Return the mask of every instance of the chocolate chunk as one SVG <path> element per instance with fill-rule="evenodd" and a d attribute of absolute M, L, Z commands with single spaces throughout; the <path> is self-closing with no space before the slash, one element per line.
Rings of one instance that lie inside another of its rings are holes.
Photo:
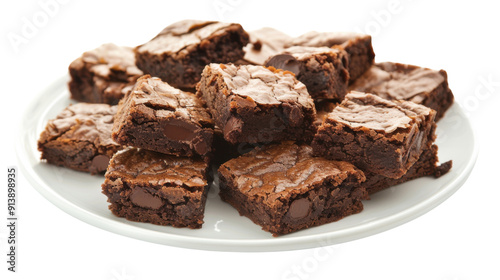
<path fill-rule="evenodd" d="M 254 50 L 259 51 L 261 50 L 262 46 L 262 42 L 259 40 L 257 40 L 252 46 Z"/>
<path fill-rule="evenodd" d="M 147 192 L 142 188 L 134 188 L 131 193 L 130 197 L 130 201 L 134 204 L 141 207 L 156 210 L 160 208 L 164 203 L 162 199 L 151 194 Z"/>
<path fill-rule="evenodd" d="M 110 158 L 108 156 L 104 155 L 98 155 L 93 158 L 90 168 L 89 166 L 89 168 L 92 173 L 99 173 L 105 171 L 106 171 L 107 168 L 109 163 Z"/>
<path fill-rule="evenodd" d="M 300 74 L 300 64 L 295 57 L 289 54 L 279 54 L 272 57 L 267 63 L 266 61 L 266 66 L 272 66 L 278 69 L 289 71 L 293 73 L 297 76 Z"/>
<path fill-rule="evenodd" d="M 192 141 L 194 149 L 198 154 L 207 154 L 211 148 L 211 146 L 208 146 L 207 142 L 205 140 L 204 142 L 204 137 L 199 137 L 201 136 L 197 137 Z"/>
<path fill-rule="evenodd" d="M 224 127 L 224 134 L 229 135 L 231 135 L 237 133 L 241 133 L 243 125 L 244 125 L 241 119 L 240 119 L 236 117 L 231 117 L 227 122 Z"/>
<path fill-rule="evenodd" d="M 195 136 L 195 132 L 199 129 L 196 125 L 192 125 L 184 121 L 182 121 L 173 119 L 166 122 L 164 126 L 164 136 L 173 140 L 184 141 L 191 141 Z"/>
<path fill-rule="evenodd" d="M 289 209 L 287 213 L 287 215 L 291 217 L 291 218 L 298 219 L 306 217 L 310 212 L 311 208 L 311 202 L 306 198 L 299 198 L 301 199 L 294 200 L 291 204 Z"/>

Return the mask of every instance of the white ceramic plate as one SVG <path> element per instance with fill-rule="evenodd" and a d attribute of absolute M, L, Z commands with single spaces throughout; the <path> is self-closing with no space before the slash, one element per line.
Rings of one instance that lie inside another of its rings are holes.
<path fill-rule="evenodd" d="M 265 232 L 247 218 L 239 216 L 236 210 L 219 199 L 216 183 L 212 186 L 208 198 L 203 228 L 198 230 L 184 229 L 133 222 L 114 216 L 108 209 L 106 198 L 101 192 L 102 176 L 93 176 L 40 162 L 40 154 L 37 150 L 37 139 L 49 119 L 53 118 L 70 103 L 67 87 L 67 77 L 62 77 L 40 94 L 32 103 L 26 112 L 20 128 L 21 134 L 17 152 L 23 173 L 37 191 L 62 210 L 92 225 L 123 235 L 152 242 L 180 247 L 224 251 L 269 251 L 290 250 L 316 247 L 344 242 L 379 233 L 407 222 L 431 210 L 452 195 L 467 179 L 474 165 L 477 155 L 477 147 L 470 123 L 459 106 L 455 104 L 438 124 L 438 134 L 439 156 L 442 161 L 453 160 L 453 168 L 449 173 L 438 179 L 432 178 L 422 178 L 393 187 L 373 195 L 371 200 L 364 202 L 364 209 L 361 213 L 347 217 L 337 222 L 304 230 L 276 238 Z"/>

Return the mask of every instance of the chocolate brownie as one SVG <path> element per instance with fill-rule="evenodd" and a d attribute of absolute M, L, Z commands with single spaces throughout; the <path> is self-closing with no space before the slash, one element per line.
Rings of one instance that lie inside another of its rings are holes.
<path fill-rule="evenodd" d="M 72 80 L 68 83 L 72 99 L 79 101 L 93 103 L 103 103 L 116 105 L 123 96 L 132 89 L 135 82 L 143 73 L 136 67 L 133 49 L 128 47 L 121 47 L 111 43 L 107 43 L 91 51 L 85 52 L 82 56 L 71 63 L 69 67 L 69 72 Z"/>
<path fill-rule="evenodd" d="M 267 59 L 272 56 L 279 53 L 285 49 L 285 44 L 290 41 L 292 37 L 275 29 L 269 27 L 265 27 L 260 29 L 248 32 L 250 39 L 250 43 L 243 48 L 245 52 L 244 58 L 245 64 L 264 65 Z"/>
<path fill-rule="evenodd" d="M 373 63 L 375 55 L 373 49 L 370 35 L 346 32 L 319 32 L 313 31 L 304 34 L 290 41 L 287 46 L 298 46 L 321 47 L 333 47 L 345 50 L 349 56 L 349 70 L 350 82 L 353 82 L 366 71 L 368 70 Z"/>
<path fill-rule="evenodd" d="M 38 141 L 38 150 L 41 151 L 41 159 L 45 159 L 48 163 L 94 174 L 105 173 L 110 158 L 122 147 L 111 139 L 111 129 L 113 125 L 114 116 L 117 110 L 117 106 L 112 106 L 105 104 L 97 104 L 79 103 L 66 107 L 55 119 L 49 120 L 45 130 L 42 132 Z"/>
<path fill-rule="evenodd" d="M 437 154 L 438 148 L 436 145 L 432 145 L 429 149 L 425 149 L 420 156 L 417 162 L 415 162 L 405 175 L 397 179 L 390 178 L 385 176 L 368 172 L 364 172 L 366 177 L 366 181 L 362 183 L 370 195 L 377 192 L 398 184 L 399 184 L 418 178 L 426 176 L 433 176 L 437 178 L 447 173 L 452 168 L 452 161 L 448 161 L 440 165 Z"/>
<path fill-rule="evenodd" d="M 204 99 L 217 126 L 221 128 L 225 139 L 232 144 L 244 142 L 249 143 L 266 143 L 285 140 L 292 140 L 311 141 L 315 130 L 313 126 L 316 116 L 313 100 L 309 95 L 305 86 L 294 77 L 293 73 L 263 66 L 223 64 L 210 64 L 205 67 L 198 89 L 198 95 Z"/>
<path fill-rule="evenodd" d="M 204 211 L 208 190 L 208 164 L 201 160 L 192 158 L 172 156 L 137 148 L 128 148 L 117 154 L 112 158 L 102 186 L 102 192 L 108 197 L 109 207 L 113 214 L 132 221 L 153 223 L 159 225 L 171 225 L 175 227 L 201 228 L 203 223 Z"/>
<path fill-rule="evenodd" d="M 269 58 L 264 65 L 293 72 L 298 80 L 305 84 L 309 93 L 314 100 L 327 99 L 342 100 L 347 92 L 349 79 L 348 66 L 348 54 L 343 50 L 324 47 L 308 47 L 294 46 L 286 49 L 282 52 Z"/>
<path fill-rule="evenodd" d="M 121 144 L 179 156 L 193 156 L 198 155 L 206 158 L 210 156 L 213 137 L 214 124 L 209 114 L 199 98 L 195 94 L 177 89 L 162 81 L 158 78 L 151 78 L 148 74 L 138 79 L 134 89 L 120 102 L 112 131 L 112 136 L 115 141 Z"/>
<path fill-rule="evenodd" d="M 442 118 L 447 109 L 453 104 L 454 98 L 453 94 L 448 85 L 446 71 L 442 70 L 438 71 L 412 65 L 388 62 L 378 63 L 373 66 L 353 83 L 350 87 L 351 90 L 369 92 L 390 100 L 408 100 L 431 108 L 436 111 L 436 121 Z"/>
<path fill-rule="evenodd" d="M 390 101 L 375 95 L 356 92 L 350 92 L 345 98 L 327 117 L 319 128 L 312 143 L 315 154 L 324 156 L 330 159 L 347 161 L 353 163 L 362 170 L 396 179 L 404 175 L 408 170 L 418 159 L 423 150 L 430 147 L 435 138 L 435 111 L 427 107 L 408 101 Z"/>
<path fill-rule="evenodd" d="M 154 38 L 150 41 L 140 46 L 135 49 L 137 62 L 137 66 L 147 74 L 158 77 L 175 87 L 182 88 L 194 88 L 196 84 L 200 79 L 200 75 L 204 67 L 211 62 L 222 63 L 233 62 L 243 58 L 244 54 L 243 47 L 247 45 L 249 41 L 249 37 L 240 24 L 209 21 L 183 20 L 167 27 Z"/>
<path fill-rule="evenodd" d="M 359 184 L 366 179 L 362 172 L 353 165 L 346 162 L 328 160 L 320 157 L 313 157 L 311 147 L 306 145 L 299 145 L 289 141 L 278 144 L 273 144 L 257 149 L 237 158 L 224 163 L 219 169 L 219 175 L 220 195 L 223 201 L 227 202 L 237 209 L 240 214 L 247 217 L 266 231 L 271 232 L 275 236 L 281 235 L 339 220 L 346 216 L 360 212 L 363 208 L 361 200 L 368 198 L 366 190 Z"/>

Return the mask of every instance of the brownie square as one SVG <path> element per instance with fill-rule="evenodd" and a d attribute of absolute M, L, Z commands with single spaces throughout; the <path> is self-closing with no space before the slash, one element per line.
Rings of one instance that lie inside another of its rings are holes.
<path fill-rule="evenodd" d="M 275 236 L 281 235 L 339 220 L 346 216 L 360 212 L 363 208 L 361 200 L 368 198 L 366 191 L 360 184 L 365 178 L 362 172 L 350 163 L 338 161 L 334 161 L 312 156 L 312 147 L 305 145 L 299 145 L 289 141 L 278 144 L 273 144 L 257 149 L 237 158 L 224 163 L 218 170 L 219 174 L 220 198 L 237 209 L 240 214 L 250 219 L 264 230 L 270 232 Z"/>
<path fill-rule="evenodd" d="M 425 149 L 420 156 L 417 162 L 415 162 L 405 175 L 397 179 L 395 179 L 381 175 L 365 171 L 366 181 L 362 183 L 370 195 L 393 186 L 415 179 L 426 176 L 433 176 L 437 178 L 447 173 L 452 168 L 452 161 L 448 161 L 439 165 L 438 154 L 438 148 L 436 145 L 432 145 L 429 149 Z"/>
<path fill-rule="evenodd" d="M 332 47 L 345 50 L 349 56 L 349 69 L 350 83 L 354 82 L 361 75 L 370 68 L 374 61 L 375 55 L 373 49 L 370 35 L 346 32 L 321 32 L 311 31 L 293 39 L 289 42 L 287 46 L 298 46 L 321 47 Z"/>
<path fill-rule="evenodd" d="M 418 159 L 423 150 L 430 147 L 435 138 L 435 111 L 427 107 L 407 101 L 390 101 L 374 95 L 357 92 L 348 93 L 343 102 L 330 113 L 319 128 L 312 143 L 315 154 L 324 156 L 330 159 L 347 161 L 353 163 L 362 170 L 397 179 L 404 175 L 408 170 Z"/>
<path fill-rule="evenodd" d="M 112 106 L 105 104 L 97 104 L 79 103 L 66 107 L 55 119 L 49 120 L 44 131 L 42 132 L 38 141 L 38 149 L 41 153 L 41 159 L 45 159 L 47 163 L 65 167 L 80 171 L 88 172 L 92 174 L 104 173 L 108 165 L 110 158 L 122 147 L 111 139 L 111 130 L 117 106 Z"/>
<path fill-rule="evenodd" d="M 131 146 L 173 155 L 184 156 L 193 156 L 198 155 L 208 159 L 211 151 L 214 124 L 209 114 L 199 98 L 195 94 L 177 89 L 162 81 L 158 78 L 152 78 L 148 74 L 138 79 L 134 89 L 120 102 L 112 131 L 112 136 L 115 141 L 123 145 Z"/>
<path fill-rule="evenodd" d="M 267 143 L 284 140 L 292 140 L 311 141 L 315 130 L 313 126 L 316 115 L 313 101 L 309 95 L 304 84 L 298 81 L 291 72 L 251 65 L 211 64 L 205 67 L 198 89 L 198 94 L 205 101 L 216 124 L 221 129 L 225 139 L 232 144 L 239 143 Z"/>
<path fill-rule="evenodd" d="M 105 180 L 102 186 L 102 192 L 108 197 L 109 207 L 113 214 L 133 221 L 150 223 L 160 225 L 170 225 L 176 227 L 202 228 L 204 211 L 208 190 L 208 164 L 201 160 L 192 158 L 172 156 L 137 148 L 128 148 L 114 155 L 105 176 Z"/>
<path fill-rule="evenodd" d="M 448 85 L 446 71 L 442 70 L 438 71 L 417 66 L 390 62 L 376 63 L 354 83 L 350 87 L 351 90 L 369 92 L 390 100 L 405 100 L 414 102 L 431 108 L 436 111 L 436 121 L 442 118 L 447 109 L 453 104 L 454 98 L 453 94 Z"/>
<path fill-rule="evenodd" d="M 282 32 L 269 27 L 265 27 L 260 29 L 248 32 L 250 40 L 249 44 L 243 48 L 245 52 L 245 54 L 243 58 L 244 64 L 264 65 L 268 58 L 281 52 L 285 49 L 285 45 L 293 38 Z"/>
<path fill-rule="evenodd" d="M 140 46 L 135 49 L 137 62 L 137 66 L 147 74 L 158 77 L 175 87 L 187 89 L 188 88 L 194 88 L 199 79 L 204 66 L 212 62 L 222 63 L 233 62 L 243 58 L 244 54 L 243 47 L 247 45 L 249 41 L 249 36 L 239 24 L 208 21 L 184 20 L 168 26 L 150 41 Z"/>
<path fill-rule="evenodd" d="M 83 53 L 81 57 L 75 60 L 70 64 L 69 69 L 71 80 L 69 83 L 69 87 L 72 99 L 79 101 L 93 103 L 103 103 L 116 105 L 125 94 L 131 90 L 136 80 L 144 73 L 136 67 L 133 49 L 128 47 L 121 47 L 111 43 L 107 43 L 91 51 Z"/>
<path fill-rule="evenodd" d="M 349 79 L 348 64 L 348 54 L 343 50 L 324 47 L 308 47 L 294 46 L 286 49 L 282 52 L 268 59 L 265 66 L 272 66 L 278 69 L 286 70 L 294 73 L 297 79 L 306 85 L 308 92 L 314 100 L 327 99 L 342 100 L 347 93 Z"/>

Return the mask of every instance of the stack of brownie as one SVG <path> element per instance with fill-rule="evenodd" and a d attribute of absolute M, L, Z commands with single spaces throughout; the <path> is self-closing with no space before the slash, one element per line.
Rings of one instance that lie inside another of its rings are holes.
<path fill-rule="evenodd" d="M 42 156 L 49 163 L 95 174 L 106 172 L 102 191 L 108 198 L 110 210 L 116 215 L 134 221 L 179 227 L 201 228 L 209 185 L 214 175 L 219 177 L 220 197 L 263 229 L 277 236 L 335 221 L 363 210 L 362 200 L 370 199 L 369 195 L 397 184 L 424 176 L 441 176 L 451 168 L 451 161 L 439 166 L 435 141 L 436 122 L 453 103 L 453 95 L 448 86 L 446 72 L 391 62 L 374 64 L 374 54 L 370 36 L 356 33 L 326 33 L 310 32 L 295 38 L 269 27 L 247 33 L 239 24 L 186 20 L 169 25 L 148 43 L 131 48 L 107 44 L 84 54 L 70 65 L 71 80 L 69 86 L 72 98 L 83 103 L 71 105 L 48 124 L 38 143 Z M 218 170 L 217 174 L 209 174 L 214 165 Z"/>

